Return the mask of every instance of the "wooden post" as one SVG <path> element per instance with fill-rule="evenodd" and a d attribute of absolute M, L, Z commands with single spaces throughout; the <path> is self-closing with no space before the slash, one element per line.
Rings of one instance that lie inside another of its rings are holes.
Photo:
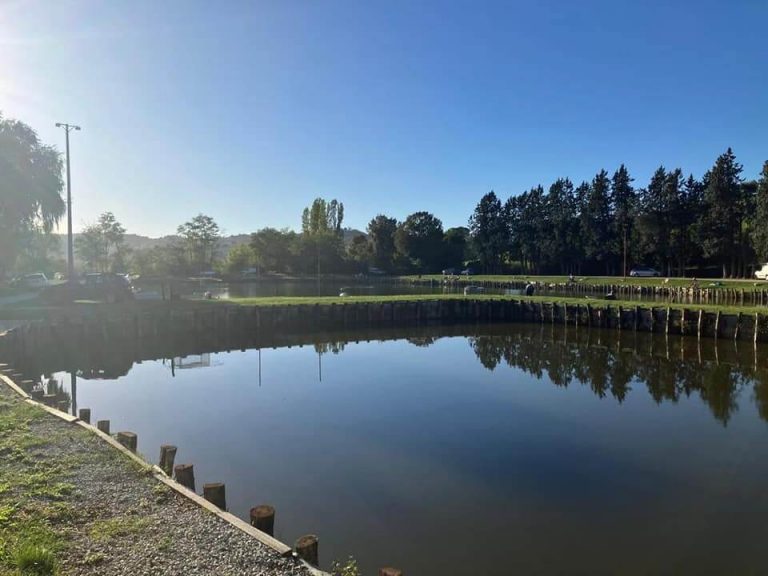
<path fill-rule="evenodd" d="M 379 569 L 379 576 L 403 576 L 403 572 L 396 568 L 388 567 Z"/>
<path fill-rule="evenodd" d="M 203 494 L 204 498 L 218 507 L 223 510 L 226 510 L 226 506 L 225 483 L 208 483 L 203 485 Z"/>
<path fill-rule="evenodd" d="M 101 420 L 97 421 L 97 429 L 104 433 L 108 435 L 110 434 L 110 421 L 108 420 Z"/>
<path fill-rule="evenodd" d="M 698 314 L 697 327 L 697 334 L 699 339 L 700 339 L 702 334 L 703 316 L 703 311 L 704 310 L 700 309 Z"/>
<path fill-rule="evenodd" d="M 754 327 L 754 332 L 753 336 L 754 344 L 757 345 L 759 338 L 759 313 L 755 312 Z"/>
<path fill-rule="evenodd" d="M 720 329 L 720 324 L 721 312 L 718 310 L 716 314 L 715 325 L 714 335 L 715 339 L 719 339 Z"/>
<path fill-rule="evenodd" d="M 318 538 L 314 535 L 305 535 L 296 540 L 295 545 L 296 554 L 311 565 L 316 567 L 319 565 L 318 554 Z"/>
<path fill-rule="evenodd" d="M 266 533 L 271 536 L 273 536 L 275 515 L 275 510 L 272 506 L 266 505 L 260 505 L 250 509 L 250 524 L 261 531 Z"/>
<path fill-rule="evenodd" d="M 161 445 L 160 454 L 159 466 L 169 477 L 173 474 L 174 462 L 177 451 L 177 447 L 173 445 Z"/>
<path fill-rule="evenodd" d="M 195 488 L 194 470 L 192 464 L 181 464 L 174 467 L 175 478 L 178 483 L 194 492 Z"/>
<path fill-rule="evenodd" d="M 127 448 L 132 452 L 135 453 L 137 449 L 137 436 L 135 433 L 127 431 L 118 432 L 116 438 L 118 442 Z"/>
<path fill-rule="evenodd" d="M 79 411 L 78 416 L 79 414 L 79 419 L 84 422 L 90 424 L 91 416 L 91 412 L 90 408 L 80 408 Z"/>

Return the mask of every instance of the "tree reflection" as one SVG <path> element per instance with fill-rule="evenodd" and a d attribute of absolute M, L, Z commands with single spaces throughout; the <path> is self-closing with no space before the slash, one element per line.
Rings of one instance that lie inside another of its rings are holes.
<path fill-rule="evenodd" d="M 725 426 L 739 409 L 738 399 L 742 390 L 754 386 L 753 399 L 762 418 L 768 420 L 768 371 L 756 369 L 754 365 L 718 363 L 716 348 L 714 359 L 701 360 L 700 353 L 691 359 L 679 358 L 675 354 L 684 354 L 683 346 L 678 350 L 672 350 L 667 341 L 657 348 L 663 355 L 622 348 L 619 341 L 613 340 L 607 345 L 586 341 L 571 342 L 541 335 L 537 337 L 528 332 L 503 335 L 474 336 L 467 339 L 471 348 L 485 368 L 493 370 L 503 363 L 510 367 L 520 369 L 540 379 L 545 377 L 558 386 L 567 386 L 574 381 L 589 387 L 596 396 L 603 398 L 609 395 L 620 403 L 625 401 L 635 384 L 644 384 L 655 403 L 677 402 L 682 398 L 697 394 L 718 421 Z"/>

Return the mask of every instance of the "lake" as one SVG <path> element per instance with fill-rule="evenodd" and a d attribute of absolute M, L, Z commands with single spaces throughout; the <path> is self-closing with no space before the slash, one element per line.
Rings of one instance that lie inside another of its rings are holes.
<path fill-rule="evenodd" d="M 177 463 L 194 463 L 198 490 L 206 482 L 226 482 L 229 510 L 246 519 L 250 507 L 266 502 L 277 508 L 275 535 L 290 544 L 303 533 L 319 534 L 321 564 L 355 555 L 367 575 L 388 564 L 421 576 L 537 574 L 759 574 L 765 562 L 765 527 L 768 516 L 768 356 L 765 349 L 728 341 L 698 340 L 637 333 L 514 324 L 382 331 L 379 339 L 368 341 L 346 332 L 299 346 L 225 352 L 205 352 L 126 364 L 121 370 L 100 371 L 97 361 L 54 374 L 68 393 L 76 382 L 76 407 L 91 407 L 94 420 L 111 419 L 112 429 L 138 432 L 140 452 L 156 462 L 161 443 L 178 445 Z"/>

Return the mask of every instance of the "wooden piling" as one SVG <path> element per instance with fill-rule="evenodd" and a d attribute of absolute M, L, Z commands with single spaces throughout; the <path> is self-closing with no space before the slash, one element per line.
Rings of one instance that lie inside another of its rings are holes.
<path fill-rule="evenodd" d="M 265 533 L 272 536 L 274 530 L 275 510 L 272 506 L 266 505 L 260 505 L 250 509 L 250 522 L 252 526 Z"/>
<path fill-rule="evenodd" d="M 174 467 L 175 478 L 178 483 L 194 492 L 195 488 L 194 470 L 192 464 L 181 464 Z"/>
<path fill-rule="evenodd" d="M 177 447 L 173 445 L 161 445 L 160 450 L 160 455 L 159 466 L 169 477 L 173 474 L 174 462 L 177 451 Z"/>
<path fill-rule="evenodd" d="M 204 498 L 218 507 L 223 510 L 226 510 L 226 498 L 225 483 L 207 483 L 203 485 L 203 494 Z"/>
<path fill-rule="evenodd" d="M 719 338 L 720 330 L 720 326 L 721 312 L 717 310 L 715 322 L 714 337 L 716 340 Z"/>
<path fill-rule="evenodd" d="M 697 329 L 697 335 L 700 340 L 702 335 L 703 315 L 703 311 L 701 308 L 698 312 Z"/>
<path fill-rule="evenodd" d="M 84 422 L 90 424 L 91 418 L 91 412 L 90 408 L 81 408 L 78 412 L 79 419 Z"/>
<path fill-rule="evenodd" d="M 97 421 L 97 429 L 104 433 L 108 435 L 110 434 L 110 421 L 108 420 L 101 420 Z"/>
<path fill-rule="evenodd" d="M 295 551 L 297 555 L 311 565 L 316 567 L 319 565 L 318 554 L 318 538 L 314 535 L 305 535 L 296 540 L 295 545 Z"/>
<path fill-rule="evenodd" d="M 135 433 L 127 431 L 118 432 L 116 438 L 118 442 L 127 448 L 134 453 L 137 451 L 137 436 Z"/>

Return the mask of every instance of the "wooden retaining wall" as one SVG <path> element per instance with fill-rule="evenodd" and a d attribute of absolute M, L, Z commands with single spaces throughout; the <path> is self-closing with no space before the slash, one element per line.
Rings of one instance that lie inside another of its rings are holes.
<path fill-rule="evenodd" d="M 563 304 L 511 299 L 479 299 L 466 298 L 406 301 L 305 305 L 260 306 L 212 305 L 204 307 L 155 309 L 128 314 L 101 314 L 88 317 L 74 316 L 33 322 L 6 332 L 0 339 L 0 358 L 22 357 L 70 346 L 83 346 L 86 342 L 121 339 L 137 353 L 145 340 L 184 338 L 198 340 L 200 349 L 211 344 L 211 336 L 233 343 L 246 342 L 268 346 L 275 335 L 309 333 L 339 330 L 462 324 L 489 324 L 518 322 L 552 324 L 580 327 L 685 335 L 697 337 L 759 342 L 768 341 L 768 316 L 761 314 L 725 314 L 692 309 L 679 309 L 662 306 L 600 306 L 589 304 Z"/>
<path fill-rule="evenodd" d="M 581 296 L 601 296 L 612 292 L 619 300 L 633 300 L 643 298 L 652 298 L 659 301 L 682 304 L 739 305 L 768 305 L 768 284 L 764 283 L 743 288 L 708 287 L 709 280 L 703 280 L 700 287 L 686 286 L 641 286 L 629 284 L 615 284 L 611 283 L 595 284 L 576 282 L 567 282 L 551 283 L 535 281 L 536 294 L 545 296 L 549 294 Z M 528 283 L 528 280 L 476 280 L 472 278 L 453 278 L 449 277 L 442 280 L 401 278 L 396 279 L 389 283 L 405 284 L 413 286 L 450 287 L 458 289 L 471 285 L 494 290 L 523 290 Z"/>

